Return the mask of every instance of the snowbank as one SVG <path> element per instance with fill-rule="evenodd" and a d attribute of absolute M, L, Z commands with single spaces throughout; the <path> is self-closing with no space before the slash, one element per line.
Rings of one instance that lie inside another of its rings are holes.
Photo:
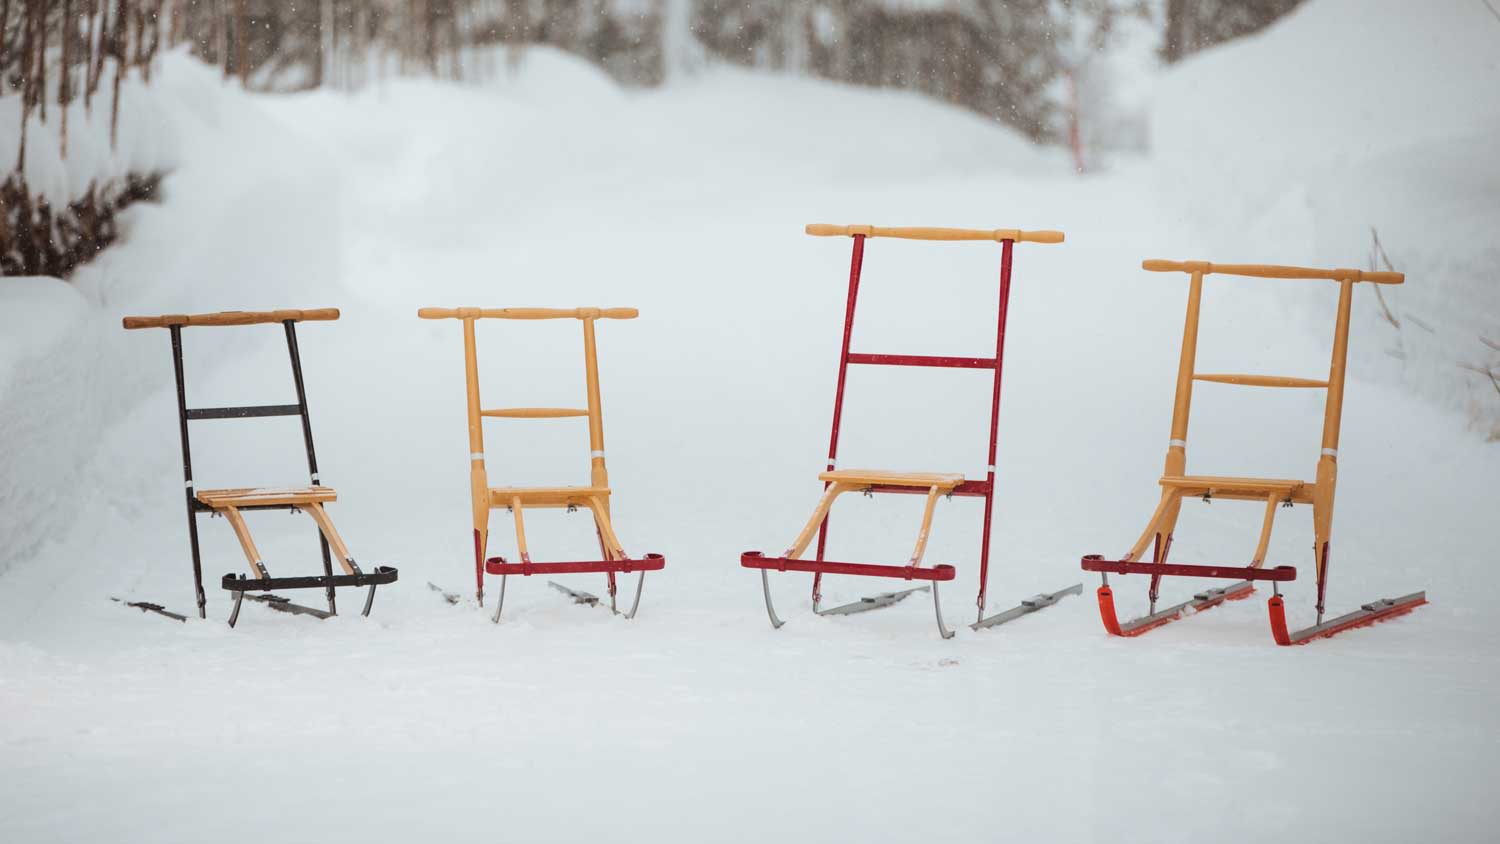
<path fill-rule="evenodd" d="M 1500 25 L 1479 3 L 1439 0 L 1418 6 L 1398 0 L 1314 0 L 1262 34 L 1199 54 L 1167 75 L 1157 93 L 1153 125 L 1159 190 L 1184 224 L 1199 230 L 1216 250 L 1210 259 L 1369 267 L 1374 229 L 1396 269 L 1408 273 L 1405 287 L 1383 292 L 1392 318 L 1387 320 L 1373 291 L 1362 288 L 1356 298 L 1357 322 L 1352 348 L 1357 371 L 1384 372 L 1430 398 L 1465 411 L 1476 426 L 1492 437 L 1500 436 L 1500 389 L 1468 367 L 1500 366 L 1500 248 L 1493 236 L 1500 222 L 1500 50 Z M 1328 291 L 1299 289 L 1286 294 L 1301 320 L 1327 331 Z"/>
<path fill-rule="evenodd" d="M 105 421 L 105 404 L 100 401 L 100 380 L 109 376 L 99 341 L 101 316 L 73 286 L 57 278 L 24 277 L 0 279 L 0 443 L 6 444 L 0 450 L 0 535 L 7 538 L 0 550 L 0 574 L 13 560 L 31 555 L 45 535 L 77 517 L 68 504 L 69 484 L 84 461 L 93 455 L 93 445 Z"/>

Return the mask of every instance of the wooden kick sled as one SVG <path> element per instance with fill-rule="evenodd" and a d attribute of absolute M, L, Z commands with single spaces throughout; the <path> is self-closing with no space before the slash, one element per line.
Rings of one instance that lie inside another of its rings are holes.
<path fill-rule="evenodd" d="M 983 528 L 979 558 L 978 615 L 971 629 L 979 630 L 999 625 L 1052 605 L 1068 594 L 1081 594 L 1081 584 L 1039 595 L 996 615 L 985 618 L 1006 319 L 1011 281 L 1013 249 L 1017 242 L 1061 244 L 1065 235 L 1057 231 L 983 230 L 917 227 L 886 228 L 863 225 L 845 226 L 814 224 L 806 226 L 806 233 L 815 236 L 845 236 L 852 239 L 852 255 L 827 467 L 818 477 L 825 485 L 824 494 L 798 536 L 780 557 L 768 557 L 758 550 L 741 554 L 742 567 L 760 570 L 766 609 L 773 629 L 784 623 L 776 614 L 769 586 L 768 571 L 812 572 L 812 606 L 817 615 L 845 615 L 891 606 L 917 591 L 931 590 L 939 634 L 946 639 L 955 635 L 944 623 L 937 583 L 954 580 L 957 570 L 951 565 L 922 566 L 936 504 L 940 497 L 973 497 L 983 499 Z M 929 241 L 998 241 L 1001 251 L 995 356 L 982 358 L 943 356 L 851 353 L 850 345 L 866 240 L 879 237 Z M 953 472 L 918 473 L 836 467 L 847 371 L 850 364 L 992 370 L 988 463 L 984 480 L 972 480 Z M 926 500 L 914 550 L 904 566 L 825 561 L 830 507 L 838 497 L 847 492 L 917 494 Z M 820 608 L 822 577 L 828 574 L 891 578 L 927 582 L 926 586 L 881 594 L 831 608 Z M 818 538 L 814 560 L 800 559 L 816 532 Z"/>
<path fill-rule="evenodd" d="M 1146 260 L 1142 269 L 1154 272 L 1184 272 L 1191 276 L 1169 444 L 1158 504 L 1139 539 L 1121 559 L 1107 560 L 1101 554 L 1083 557 L 1082 569 L 1101 573 L 1098 601 L 1103 625 L 1111 635 L 1133 637 L 1202 610 L 1251 595 L 1255 581 L 1269 581 L 1274 589 L 1268 608 L 1273 637 L 1278 645 L 1301 644 L 1407 613 L 1426 602 L 1425 591 L 1379 600 L 1325 622 L 1324 617 L 1352 297 L 1356 283 L 1403 284 L 1402 273 L 1264 265 L 1234 265 Z M 1202 374 L 1195 367 L 1203 277 L 1212 274 L 1257 278 L 1334 281 L 1340 286 L 1328 380 L 1246 374 Z M 1326 388 L 1321 450 L 1314 481 L 1187 475 L 1185 450 L 1194 381 L 1272 388 Z M 1167 561 L 1182 501 L 1187 497 L 1265 502 L 1260 538 L 1248 566 L 1178 564 Z M 1264 566 L 1276 510 L 1298 504 L 1312 504 L 1316 579 L 1316 624 L 1289 633 L 1279 584 L 1297 578 L 1294 566 Z M 1118 619 L 1108 576 L 1149 574 L 1148 614 L 1122 624 Z M 1157 611 L 1156 606 L 1163 576 L 1229 579 L 1234 583 L 1196 594 L 1191 600 Z M 1153 548 L 1152 562 L 1140 562 L 1148 546 Z"/>
<path fill-rule="evenodd" d="M 165 328 L 169 330 L 174 367 L 186 496 L 187 519 L 197 606 L 200 619 L 207 615 L 196 517 L 203 513 L 224 517 L 233 528 L 249 564 L 251 576 L 224 574 L 220 585 L 235 596 L 228 624 L 234 627 L 247 592 L 264 593 L 277 590 L 324 588 L 327 611 L 295 604 L 282 596 L 256 594 L 249 597 L 280 611 L 326 618 L 336 614 L 336 586 L 369 587 L 361 615 L 369 615 L 377 586 L 397 581 L 398 569 L 381 565 L 366 573 L 356 563 L 324 507 L 336 499 L 336 492 L 320 482 L 295 327 L 301 321 L 329 321 L 339 319 L 339 310 L 329 309 L 258 312 L 235 311 L 206 314 L 123 318 L 124 329 Z M 280 324 L 284 330 L 297 398 L 297 404 L 201 408 L 187 408 L 183 357 L 182 328 L 259 325 Z M 278 416 L 300 416 L 310 478 L 309 486 L 196 490 L 194 485 L 188 422 L 204 420 L 261 418 Z M 263 510 L 305 511 L 318 526 L 323 568 L 322 575 L 272 578 L 255 545 L 243 513 Z M 158 605 L 130 604 L 171 617 L 180 617 L 162 610 Z M 333 574 L 330 549 L 336 554 L 344 574 Z"/>
<path fill-rule="evenodd" d="M 630 558 L 616 535 L 610 517 L 610 490 L 605 458 L 595 327 L 598 319 L 633 319 L 639 315 L 635 308 L 588 308 L 566 309 L 526 308 L 484 309 L 469 307 L 453 309 L 419 308 L 418 317 L 425 319 L 457 319 L 463 322 L 466 376 L 471 500 L 475 557 L 476 599 L 483 606 L 485 572 L 502 578 L 493 621 L 500 621 L 508 575 L 605 573 L 610 610 L 616 612 L 616 574 L 639 573 L 636 591 L 626 618 L 635 618 L 646 572 L 664 569 L 665 557 L 651 552 L 640 558 Z M 527 320 L 576 319 L 582 323 L 586 377 L 586 409 L 536 407 L 484 409 L 480 401 L 475 325 L 478 319 Z M 542 487 L 492 487 L 488 485 L 482 424 L 485 418 L 514 419 L 543 419 L 587 417 L 590 447 L 590 483 L 586 486 Z M 603 559 L 595 561 L 537 562 L 531 559 L 526 541 L 523 512 L 527 508 L 564 508 L 570 512 L 584 507 L 592 514 Z M 489 513 L 495 508 L 507 508 L 513 515 L 519 558 L 515 563 L 498 556 L 486 559 Z M 551 583 L 579 603 L 598 604 L 595 596 Z"/>

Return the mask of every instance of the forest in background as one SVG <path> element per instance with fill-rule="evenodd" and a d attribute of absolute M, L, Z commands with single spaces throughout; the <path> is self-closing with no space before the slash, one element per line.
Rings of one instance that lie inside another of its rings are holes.
<path fill-rule="evenodd" d="M 488 47 L 508 45 L 510 60 L 520 60 L 527 45 L 548 45 L 586 58 L 625 86 L 650 87 L 716 62 L 854 84 L 912 91 L 978 112 L 1040 143 L 1070 144 L 1081 169 L 1078 86 L 1091 57 L 1107 50 L 1120 22 L 1129 18 L 1161 29 L 1160 55 L 1164 63 L 1264 27 L 1302 0 L 689 0 L 54 0 L 0 0 L 0 131 L 15 132 L 19 142 L 0 189 L 0 269 L 5 275 L 44 274 L 64 277 L 115 239 L 114 214 L 126 204 L 153 195 L 161 173 L 137 173 L 73 188 L 67 197 L 41 195 L 27 180 L 27 135 L 44 125 L 50 154 L 67 166 L 70 129 L 107 134 L 110 149 L 116 144 L 124 80 L 149 84 L 152 61 L 162 50 L 182 46 L 254 91 L 290 91 L 324 87 L 353 90 L 390 75 L 424 75 L 463 81 L 502 71 L 475 57 Z"/>

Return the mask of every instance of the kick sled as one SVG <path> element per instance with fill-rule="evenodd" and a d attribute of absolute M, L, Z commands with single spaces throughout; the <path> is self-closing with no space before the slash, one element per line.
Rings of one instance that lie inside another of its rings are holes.
<path fill-rule="evenodd" d="M 1355 283 L 1403 284 L 1402 273 L 1337 269 L 1331 270 L 1269 265 L 1218 265 L 1209 263 L 1148 260 L 1141 266 L 1149 272 L 1187 272 L 1191 277 L 1171 428 L 1159 503 L 1135 545 L 1119 560 L 1092 554 L 1083 558 L 1081 568 L 1101 574 L 1097 596 L 1103 625 L 1111 635 L 1133 637 L 1228 601 L 1250 597 L 1257 581 L 1270 581 L 1274 593 L 1267 603 L 1273 637 L 1279 646 L 1301 644 L 1410 612 L 1426 602 L 1425 591 L 1377 601 L 1325 622 L 1324 617 L 1352 296 Z M 1262 375 L 1197 373 L 1195 366 L 1203 278 L 1210 274 L 1260 278 L 1334 281 L 1341 285 L 1328 380 Z M 1186 450 L 1190 406 L 1194 381 L 1259 387 L 1327 390 L 1321 448 L 1314 481 L 1187 475 Z M 1263 501 L 1265 510 L 1258 542 L 1247 566 L 1169 563 L 1168 558 L 1182 501 L 1187 498 Z M 1289 633 L 1279 584 L 1296 579 L 1294 566 L 1264 566 L 1277 508 L 1312 504 L 1316 582 L 1315 625 Z M 1122 624 L 1118 619 L 1108 575 L 1148 574 L 1148 614 Z M 1230 585 L 1201 592 L 1189 600 L 1157 611 L 1159 588 L 1164 577 L 1192 577 L 1231 580 Z M 1152 562 L 1140 561 L 1148 547 L 1152 548 Z"/>
<path fill-rule="evenodd" d="M 1019 242 L 1061 243 L 1065 235 L 1056 231 L 980 230 L 937 228 L 891 228 L 813 224 L 806 227 L 806 234 L 817 236 L 848 236 L 853 242 L 849 284 L 827 466 L 819 476 L 826 488 L 812 515 L 788 549 L 779 557 L 767 557 L 760 550 L 742 553 L 741 566 L 760 570 L 766 609 L 773 629 L 784 625 L 775 610 L 769 586 L 769 571 L 812 573 L 812 607 L 816 615 L 846 615 L 891 606 L 918 591 L 931 591 L 938 632 L 946 640 L 954 635 L 943 619 L 938 584 L 955 579 L 956 571 L 952 565 L 922 565 L 938 498 L 966 497 L 983 498 L 983 529 L 979 560 L 978 615 L 971 629 L 987 629 L 1050 606 L 1068 594 L 1081 594 L 1081 584 L 1037 596 L 995 616 L 985 617 L 1005 332 L 1014 245 Z M 852 353 L 850 347 L 865 244 L 872 237 L 936 241 L 990 241 L 1002 244 L 995 356 L 986 358 Z M 836 467 L 847 371 L 850 365 L 934 367 L 989 370 L 993 372 L 987 472 L 984 480 L 970 480 L 960 473 L 914 473 Z M 847 492 L 913 494 L 925 496 L 923 515 L 913 552 L 905 565 L 836 562 L 825 560 L 830 509 L 837 498 Z M 890 578 L 922 582 L 927 585 L 881 594 L 827 609 L 821 607 L 823 575 L 843 575 Z M 799 559 L 817 533 L 815 559 Z"/>
<path fill-rule="evenodd" d="M 417 315 L 424 319 L 457 319 L 463 322 L 476 589 L 476 600 L 483 607 L 485 573 L 501 576 L 493 621 L 499 623 L 509 575 L 605 574 L 610 610 L 616 614 L 616 574 L 639 573 L 635 594 L 625 618 L 634 618 L 638 609 L 646 571 L 663 570 L 665 557 L 651 552 L 638 559 L 628 556 L 612 528 L 609 506 L 611 492 L 606 468 L 594 322 L 599 319 L 633 319 L 639 314 L 635 308 L 589 308 L 567 309 L 521 308 L 491 309 L 469 308 L 421 308 Z M 483 409 L 480 402 L 475 326 L 478 319 L 532 320 L 575 319 L 582 321 L 586 378 L 587 409 L 542 407 Z M 486 468 L 482 423 L 485 418 L 516 419 L 545 419 L 588 417 L 591 473 L 589 486 L 551 487 L 489 487 Z M 603 560 L 540 563 L 531 559 L 526 540 L 523 515 L 524 508 L 564 508 L 570 513 L 584 507 L 592 514 Z M 500 556 L 486 558 L 490 510 L 505 507 L 513 515 L 519 558 L 514 563 Z M 579 603 L 592 606 L 600 602 L 594 595 L 551 583 Z"/>
<path fill-rule="evenodd" d="M 357 565 L 326 512 L 325 505 L 337 499 L 334 490 L 320 483 L 295 327 L 297 322 L 337 320 L 338 309 L 261 311 L 123 318 L 124 329 L 167 328 L 170 334 L 175 375 L 186 497 L 188 529 L 198 616 L 207 617 L 196 516 L 205 513 L 226 518 L 233 529 L 248 561 L 251 576 L 224 574 L 220 585 L 233 594 L 234 602 L 228 624 L 235 626 L 246 593 L 267 593 L 279 590 L 324 588 L 328 610 L 298 605 L 278 595 L 252 594 L 249 598 L 284 612 L 327 618 L 336 614 L 336 586 L 369 587 L 361 615 L 369 616 L 377 586 L 397 581 L 398 569 L 381 565 L 366 573 Z M 278 323 L 283 325 L 297 398 L 297 404 L 206 408 L 187 408 L 183 359 L 182 328 L 192 326 L 237 326 Z M 192 471 L 189 421 L 256 418 L 300 415 L 311 483 L 305 487 L 195 489 Z M 324 574 L 298 577 L 272 577 L 255 545 L 243 515 L 246 511 L 275 510 L 305 511 L 318 526 Z M 330 549 L 337 555 L 344 574 L 333 574 Z M 129 604 L 172 617 L 155 605 Z"/>

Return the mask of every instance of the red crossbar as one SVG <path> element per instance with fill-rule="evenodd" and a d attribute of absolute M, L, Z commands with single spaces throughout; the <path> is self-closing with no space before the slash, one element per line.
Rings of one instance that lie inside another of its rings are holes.
<path fill-rule="evenodd" d="M 984 358 L 941 356 L 850 353 L 846 362 L 854 364 L 982 369 L 994 369 L 997 361 L 993 358 Z"/>
<path fill-rule="evenodd" d="M 1123 574 L 1136 573 L 1160 576 L 1178 576 L 1231 579 L 1236 580 L 1291 581 L 1296 579 L 1296 568 L 1291 566 L 1279 566 L 1267 568 L 1161 563 L 1133 562 L 1106 560 L 1100 555 L 1089 555 L 1082 558 L 1081 567 L 1086 571 Z"/>
<path fill-rule="evenodd" d="M 485 562 L 485 570 L 491 575 L 513 575 L 603 573 L 650 571 L 663 570 L 665 563 L 664 555 L 647 553 L 642 559 L 633 559 L 566 562 L 508 562 L 502 557 L 492 557 Z"/>
<path fill-rule="evenodd" d="M 793 559 L 783 557 L 771 558 L 758 551 L 742 553 L 741 563 L 744 568 L 829 574 L 899 578 L 909 580 L 950 581 L 954 579 L 956 571 L 953 566 L 944 564 L 931 567 L 903 566 Z"/>

